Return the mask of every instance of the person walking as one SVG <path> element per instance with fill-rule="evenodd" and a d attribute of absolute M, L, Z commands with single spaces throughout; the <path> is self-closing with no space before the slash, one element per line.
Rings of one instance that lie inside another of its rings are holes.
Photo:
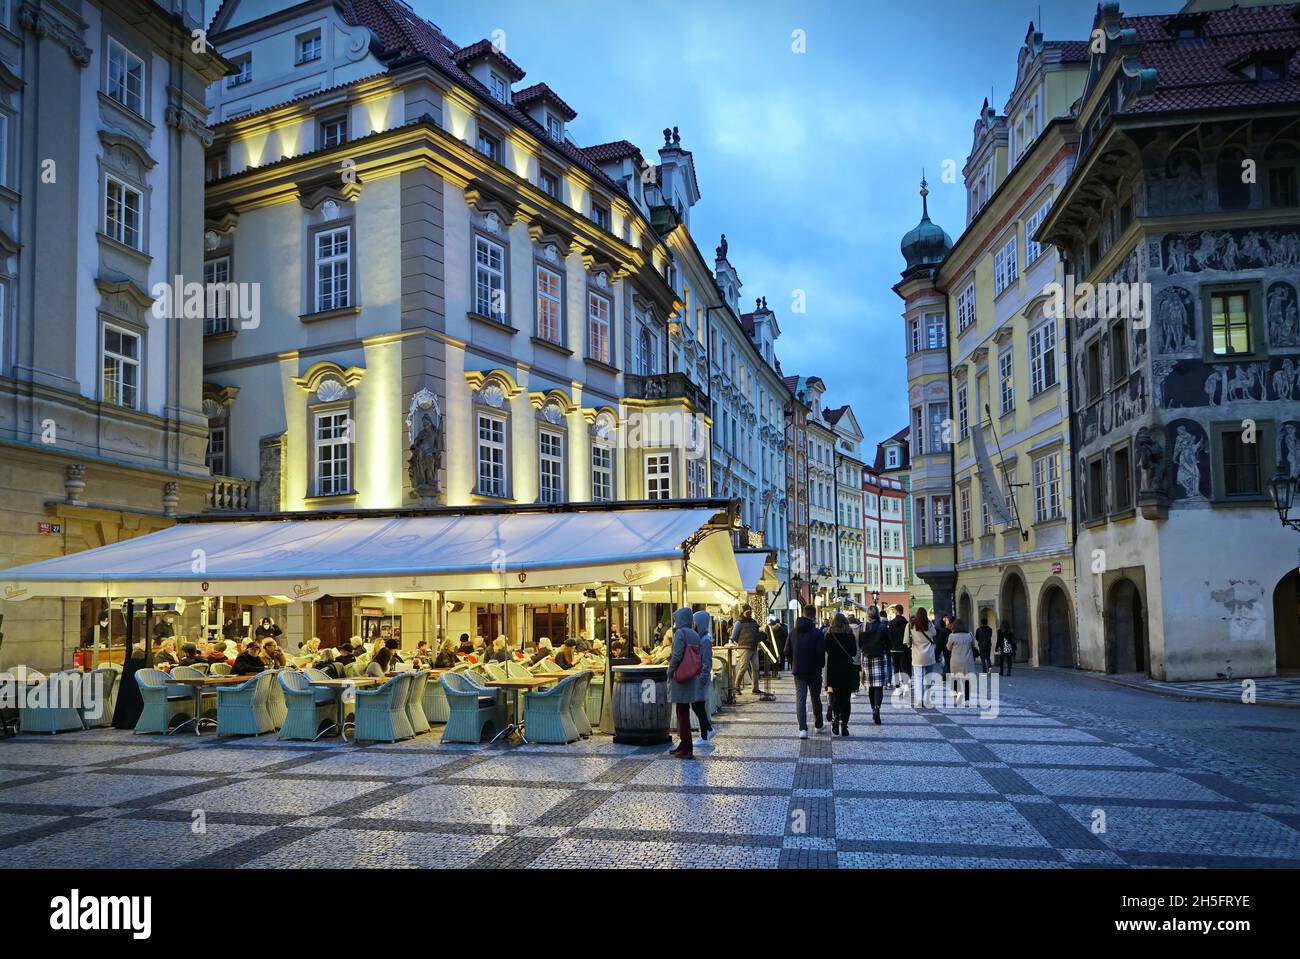
<path fill-rule="evenodd" d="M 903 678 L 910 673 L 910 661 L 908 651 L 908 641 L 909 621 L 904 615 L 904 609 L 900 604 L 892 607 L 894 615 L 887 625 L 890 655 L 892 663 L 892 685 L 901 685 Z"/>
<path fill-rule="evenodd" d="M 949 655 L 949 680 L 954 696 L 960 696 L 962 705 L 971 700 L 971 677 L 975 675 L 974 638 L 967 630 L 964 621 L 959 617 L 952 622 L 952 630 L 947 639 L 947 644 Z"/>
<path fill-rule="evenodd" d="M 949 670 L 947 640 L 952 630 L 952 617 L 948 615 L 943 615 L 933 624 L 934 630 L 934 639 L 936 650 L 936 662 L 937 670 L 941 676 L 946 676 Z"/>
<path fill-rule="evenodd" d="M 848 736 L 848 722 L 851 714 L 852 696 L 859 686 L 860 678 L 859 651 L 856 637 L 844 614 L 836 613 L 829 633 L 826 639 L 826 673 L 828 697 L 831 703 L 832 734 Z"/>
<path fill-rule="evenodd" d="M 697 718 L 700 729 L 700 738 L 694 741 L 694 746 L 711 748 L 710 741 L 713 735 L 713 725 L 709 716 L 707 703 L 709 687 L 712 682 L 712 655 L 711 616 L 706 610 L 696 611 L 693 617 L 693 626 L 701 641 L 701 666 L 700 681 L 697 685 L 697 699 L 692 701 L 691 708 Z"/>
<path fill-rule="evenodd" d="M 760 634 L 758 624 L 754 621 L 751 607 L 745 606 L 731 633 L 731 642 L 739 646 L 740 663 L 736 670 L 733 680 L 735 689 L 739 690 L 744 684 L 744 679 L 747 673 L 752 674 L 752 691 L 756 696 L 760 691 L 758 649 Z"/>
<path fill-rule="evenodd" d="M 812 604 L 804 605 L 802 616 L 797 619 L 795 629 L 790 635 L 787 645 L 787 656 L 790 660 L 796 687 L 796 708 L 801 738 L 808 738 L 807 715 L 807 700 L 811 694 L 816 731 L 820 732 L 824 729 L 820 693 L 826 646 L 825 635 L 815 624 L 816 609 Z"/>
<path fill-rule="evenodd" d="M 990 658 L 992 650 L 992 630 L 986 621 L 982 621 L 975 633 L 975 642 L 980 657 L 982 672 L 989 673 L 991 666 Z"/>
<path fill-rule="evenodd" d="M 913 702 L 920 708 L 925 708 L 924 698 L 926 674 L 934 671 L 935 661 L 934 628 L 930 622 L 925 607 L 919 607 L 909 623 L 909 634 L 911 642 L 911 657 L 913 681 Z"/>
<path fill-rule="evenodd" d="M 779 677 L 780 672 L 785 666 L 785 651 L 789 635 L 789 631 L 785 624 L 772 616 L 770 630 L 773 649 L 778 659 L 773 665 L 773 673 Z"/>
<path fill-rule="evenodd" d="M 997 633 L 997 646 L 999 665 L 999 674 L 1010 676 L 1017 644 L 1014 633 L 1009 620 L 1004 618 Z"/>
<path fill-rule="evenodd" d="M 679 743 L 668 755 L 685 759 L 693 758 L 693 741 L 691 719 L 691 704 L 707 695 L 707 685 L 702 688 L 706 691 L 698 696 L 700 676 L 705 671 L 701 638 L 693 626 L 693 612 L 687 608 L 680 608 L 674 612 L 674 629 L 671 654 L 668 664 L 670 702 L 675 706 Z M 678 677 L 679 669 L 692 648 L 697 670 L 694 674 Z"/>
<path fill-rule="evenodd" d="M 862 655 L 862 667 L 868 689 L 874 724 L 881 725 L 880 711 L 883 700 L 884 688 L 891 678 L 891 659 L 889 651 L 889 632 L 886 624 L 881 621 L 879 613 L 873 605 L 868 612 L 868 621 L 861 633 L 859 643 Z"/>

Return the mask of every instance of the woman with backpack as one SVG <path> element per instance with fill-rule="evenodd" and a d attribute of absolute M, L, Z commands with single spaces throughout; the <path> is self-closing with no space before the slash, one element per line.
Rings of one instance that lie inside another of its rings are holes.
<path fill-rule="evenodd" d="M 693 759 L 693 742 L 691 716 L 691 704 L 707 699 L 708 675 L 704 667 L 702 639 L 693 627 L 693 612 L 687 608 L 679 608 L 674 614 L 674 628 L 671 654 L 668 664 L 670 702 L 674 705 L 679 740 L 678 745 L 668 754 L 676 758 Z"/>
<path fill-rule="evenodd" d="M 924 607 L 919 607 L 909 623 L 909 634 L 911 642 L 911 658 L 913 673 L 913 702 L 920 708 L 924 708 L 925 680 L 927 673 L 933 671 L 935 660 L 934 632 Z"/>
<path fill-rule="evenodd" d="M 832 703 L 831 714 L 832 734 L 848 736 L 848 721 L 851 713 L 852 695 L 858 688 L 860 676 L 859 653 L 857 639 L 843 613 L 836 613 L 826 640 L 827 664 L 826 669 L 827 689 Z"/>
<path fill-rule="evenodd" d="M 883 702 L 884 687 L 889 683 L 892 669 L 889 630 L 874 606 L 868 610 L 868 621 L 861 633 L 859 643 L 862 654 L 862 666 L 868 688 L 874 724 L 881 724 L 880 710 Z"/>
<path fill-rule="evenodd" d="M 999 675 L 1010 675 L 1016 649 L 1016 642 L 1013 629 L 1008 619 L 1004 618 L 997 634 L 997 649 L 999 661 Z"/>

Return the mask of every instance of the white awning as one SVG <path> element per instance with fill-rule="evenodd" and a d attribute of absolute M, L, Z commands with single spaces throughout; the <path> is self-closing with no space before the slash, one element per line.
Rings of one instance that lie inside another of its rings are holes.
<path fill-rule="evenodd" d="M 13 601 L 36 597 L 208 596 L 277 594 L 304 601 L 329 594 L 404 593 L 444 590 L 517 590 L 610 583 L 647 587 L 682 574 L 683 546 L 693 540 L 690 556 L 691 590 L 702 576 L 712 589 L 739 591 L 742 585 L 725 524 L 710 529 L 720 511 L 693 504 L 679 508 L 578 509 L 562 511 L 477 512 L 181 523 L 149 535 L 0 572 L 0 597 Z"/>
<path fill-rule="evenodd" d="M 742 585 L 746 594 L 775 588 L 778 584 L 775 578 L 773 554 L 767 550 L 737 550 L 735 555 Z"/>

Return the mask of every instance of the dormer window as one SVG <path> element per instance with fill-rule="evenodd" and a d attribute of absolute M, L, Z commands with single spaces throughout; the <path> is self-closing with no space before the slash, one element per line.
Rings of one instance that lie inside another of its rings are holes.
<path fill-rule="evenodd" d="M 590 220 L 602 229 L 608 231 L 610 228 L 610 212 L 609 208 L 593 199 L 591 203 L 591 207 Z"/>
<path fill-rule="evenodd" d="M 233 88 L 251 82 L 253 77 L 252 56 L 251 52 L 231 58 L 230 62 L 236 67 L 237 73 L 227 79 L 227 88 Z"/>
<path fill-rule="evenodd" d="M 491 95 L 500 102 L 504 103 L 508 103 L 508 85 L 505 79 L 495 72 L 490 72 L 488 85 Z"/>
<path fill-rule="evenodd" d="M 478 151 L 489 159 L 495 162 L 500 162 L 501 154 L 501 141 L 496 137 L 481 130 L 478 134 Z"/>
<path fill-rule="evenodd" d="M 553 115 L 548 113 L 546 116 L 548 134 L 552 140 L 559 142 L 563 142 L 563 125 L 561 121 Z"/>
<path fill-rule="evenodd" d="M 1174 33 L 1176 44 L 1181 47 L 1203 45 L 1205 41 L 1203 30 L 1199 25 L 1183 25 L 1175 28 Z"/>
<path fill-rule="evenodd" d="M 321 41 L 321 35 L 319 29 L 296 37 L 296 64 L 300 65 L 320 59 L 322 50 Z"/>
<path fill-rule="evenodd" d="M 337 146 L 347 141 L 348 137 L 346 114 L 322 120 L 320 132 L 320 148 L 325 149 Z"/>
<path fill-rule="evenodd" d="M 1256 53 L 1239 66 L 1238 71 L 1242 77 L 1261 83 L 1275 82 L 1285 80 L 1287 76 L 1287 64 L 1294 51 L 1272 51 Z"/>

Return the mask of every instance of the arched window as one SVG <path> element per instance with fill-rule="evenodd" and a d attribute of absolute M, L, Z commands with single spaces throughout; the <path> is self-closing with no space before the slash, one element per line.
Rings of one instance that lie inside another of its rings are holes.
<path fill-rule="evenodd" d="M 1250 185 L 1246 180 L 1243 167 L 1245 156 L 1241 148 L 1230 146 L 1220 150 L 1216 164 L 1216 176 L 1220 209 L 1244 209 L 1250 205 Z"/>

